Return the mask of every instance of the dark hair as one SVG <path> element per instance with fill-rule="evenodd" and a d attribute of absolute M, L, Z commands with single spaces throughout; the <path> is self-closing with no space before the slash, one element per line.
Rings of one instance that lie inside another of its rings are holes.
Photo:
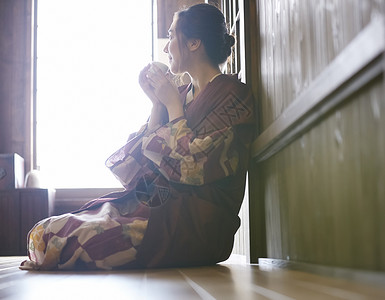
<path fill-rule="evenodd" d="M 221 11 L 213 5 L 207 4 L 197 4 L 177 13 L 178 18 L 176 25 L 176 30 L 183 34 L 184 37 L 188 39 L 192 38 L 196 38 L 201 40 L 205 48 L 207 55 L 213 64 L 218 65 L 226 61 L 227 57 L 231 54 L 231 48 L 235 43 L 234 37 L 228 34 L 227 28 L 224 17 Z"/>

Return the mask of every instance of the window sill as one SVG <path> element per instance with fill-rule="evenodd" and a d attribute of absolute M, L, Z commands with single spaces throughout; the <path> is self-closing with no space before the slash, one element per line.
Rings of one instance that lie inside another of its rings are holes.
<path fill-rule="evenodd" d="M 55 197 L 53 214 L 56 215 L 67 213 L 75 210 L 79 208 L 87 202 L 93 199 L 98 198 L 112 192 L 125 190 L 122 188 L 72 188 L 74 189 L 68 188 L 64 188 L 66 189 L 60 188 L 62 189 L 56 189 Z"/>

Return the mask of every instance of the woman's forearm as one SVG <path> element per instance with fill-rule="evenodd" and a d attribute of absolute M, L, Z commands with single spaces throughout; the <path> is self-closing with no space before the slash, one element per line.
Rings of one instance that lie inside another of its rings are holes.
<path fill-rule="evenodd" d="M 150 118 L 148 124 L 148 130 L 151 130 L 156 128 L 163 124 L 164 120 L 164 116 L 167 115 L 167 111 L 164 105 L 160 104 L 154 104 L 152 108 Z"/>

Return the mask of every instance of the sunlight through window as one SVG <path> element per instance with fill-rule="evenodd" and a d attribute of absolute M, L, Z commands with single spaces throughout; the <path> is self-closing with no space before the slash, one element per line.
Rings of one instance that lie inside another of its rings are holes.
<path fill-rule="evenodd" d="M 119 187 L 120 185 L 104 164 L 107 157 L 124 144 L 129 134 L 138 130 L 140 126 L 146 122 L 151 106 L 138 84 L 138 76 L 141 69 L 151 61 L 152 52 L 151 15 L 151 1 L 105 0 L 38 0 L 37 67 L 37 164 L 48 185 L 57 188 Z"/>

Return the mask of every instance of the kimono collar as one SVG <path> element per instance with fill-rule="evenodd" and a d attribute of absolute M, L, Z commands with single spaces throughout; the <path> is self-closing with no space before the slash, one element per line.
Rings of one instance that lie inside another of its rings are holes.
<path fill-rule="evenodd" d="M 186 105 L 192 101 L 194 100 L 194 87 L 192 83 L 191 82 L 189 89 L 188 94 L 187 92 L 185 104 Z M 217 73 L 219 74 L 215 74 L 209 81 L 210 84 L 214 79 L 220 75 L 222 75 L 222 73 Z"/>

